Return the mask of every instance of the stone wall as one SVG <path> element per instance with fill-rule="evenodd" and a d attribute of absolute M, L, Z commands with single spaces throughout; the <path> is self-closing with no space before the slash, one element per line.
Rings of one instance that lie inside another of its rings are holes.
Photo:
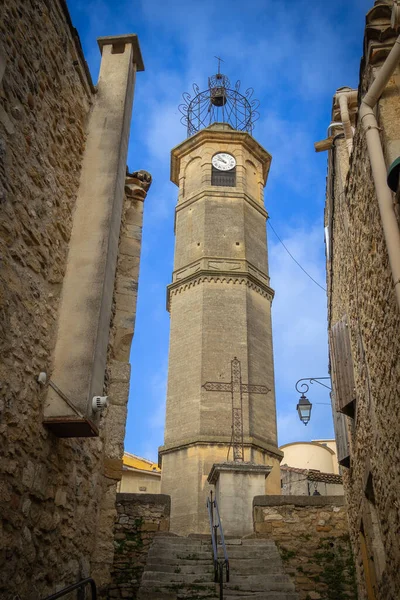
<path fill-rule="evenodd" d="M 255 533 L 257 537 L 266 537 L 274 540 L 277 544 L 286 570 L 292 579 L 300 596 L 300 600 L 357 600 L 355 575 L 348 531 L 346 510 L 343 498 L 332 496 L 310 496 L 257 496 L 253 500 Z"/>
<path fill-rule="evenodd" d="M 170 496 L 158 494 L 126 494 L 122 493 L 117 495 L 117 517 L 114 532 L 114 540 L 115 550 L 112 574 L 112 583 L 109 589 L 109 598 L 126 598 L 135 599 L 146 561 L 149 548 L 156 533 L 169 531 L 170 503 Z"/>
<path fill-rule="evenodd" d="M 0 387 L 0 512 L 2 519 L 0 567 L 0 596 L 7 599 L 19 594 L 22 598 L 38 598 L 89 573 L 91 549 L 98 505 L 97 493 L 98 475 L 90 478 L 101 456 L 100 440 L 57 440 L 42 427 L 42 395 L 36 377 L 49 364 L 54 341 L 58 306 L 66 261 L 85 142 L 85 133 L 92 97 L 78 71 L 81 59 L 77 52 L 76 41 L 59 2 L 14 0 L 0 7 L 1 49 L 6 65 L 0 92 L 0 168 L 1 186 L 0 253 L 2 257 L 0 276 Z"/>
<path fill-rule="evenodd" d="M 51 371 L 59 303 L 65 270 L 90 110 L 96 98 L 76 34 L 63 0 L 10 0 L 0 6 L 0 250 L 2 259 L 0 270 L 0 597 L 6 600 L 17 597 L 36 600 L 97 571 L 102 586 L 112 559 L 112 525 L 115 512 L 115 487 L 120 474 L 130 367 L 114 348 L 117 344 L 115 335 L 110 338 L 108 391 L 113 397 L 113 403 L 100 419 L 100 438 L 59 439 L 42 426 L 44 391 L 36 382 L 39 371 Z M 137 285 L 142 206 L 145 193 L 140 178 L 133 185 L 141 191 L 134 207 L 126 189 L 125 210 L 126 229 L 133 209 L 140 224 L 136 232 L 136 249 L 130 265 L 132 286 Z M 125 317 L 132 334 L 136 298 L 130 295 L 130 312 Z M 125 276 L 121 263 L 118 274 Z M 120 288 L 113 295 L 116 303 Z"/>
<path fill-rule="evenodd" d="M 360 600 L 367 598 L 367 581 L 371 591 L 379 600 L 393 600 L 398 597 L 400 588 L 400 546 L 399 542 L 400 520 L 399 500 L 400 478 L 399 468 L 400 460 L 399 430 L 400 410 L 399 396 L 400 382 L 399 360 L 400 352 L 400 317 L 395 298 L 394 289 L 364 133 L 358 119 L 350 159 L 346 156 L 345 141 L 336 141 L 337 150 L 331 153 L 327 182 L 333 180 L 327 195 L 326 223 L 329 227 L 332 244 L 332 259 L 327 261 L 329 321 L 330 328 L 346 315 L 354 368 L 355 388 L 355 419 L 346 418 L 349 439 L 350 469 L 342 469 L 348 511 L 350 531 L 359 579 Z M 391 7 L 378 4 L 368 13 L 359 91 L 361 97 L 365 94 L 397 36 L 390 27 Z M 377 114 L 387 167 L 400 153 L 399 88 L 400 72 L 397 68 L 378 104 Z M 398 206 L 393 195 L 395 214 L 399 215 Z M 363 537 L 367 545 L 363 560 Z M 332 168 L 332 159 L 336 162 L 335 175 Z M 336 382 L 336 373 L 332 372 L 334 386 Z"/>
<path fill-rule="evenodd" d="M 100 436 L 102 443 L 102 491 L 95 547 L 92 556 L 92 572 L 101 593 L 105 592 L 109 582 L 114 553 L 113 528 L 116 515 L 115 501 L 118 483 L 122 476 L 122 463 L 131 371 L 129 360 L 131 343 L 134 332 L 141 246 L 144 201 L 151 183 L 151 175 L 145 171 L 127 174 L 125 189 L 113 301 L 113 312 L 110 330 L 105 392 L 109 395 L 110 404 L 104 416 Z"/>

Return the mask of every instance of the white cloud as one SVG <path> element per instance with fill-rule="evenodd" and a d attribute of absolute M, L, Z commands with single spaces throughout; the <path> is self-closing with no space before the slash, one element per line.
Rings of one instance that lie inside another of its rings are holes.
<path fill-rule="evenodd" d="M 327 327 L 326 316 L 326 294 L 309 279 L 293 261 L 269 229 L 271 284 L 276 293 L 272 309 L 274 344 L 274 353 L 278 418 L 278 429 L 281 444 L 301 438 L 323 437 L 332 435 L 331 415 L 329 407 L 319 406 L 316 402 L 329 402 L 329 391 L 315 383 L 310 390 L 309 398 L 315 406 L 310 424 L 305 429 L 299 420 L 295 409 L 299 396 L 295 389 L 295 384 L 298 379 L 306 377 L 322 377 L 328 375 Z M 316 224 L 312 228 L 301 226 L 283 231 L 277 231 L 284 243 L 307 272 L 324 287 L 325 281 L 324 254 L 322 227 Z"/>
<path fill-rule="evenodd" d="M 272 183 L 278 190 L 283 183 L 296 192 L 303 193 L 310 189 L 311 185 L 318 181 L 318 172 L 315 164 L 312 160 L 314 153 L 312 132 L 305 122 L 298 120 L 296 116 L 289 119 L 269 110 L 257 123 L 257 137 L 260 141 L 272 155 L 271 171 L 266 190 L 266 196 L 270 191 Z M 298 175 L 301 168 L 301 176 Z"/>
<path fill-rule="evenodd" d="M 323 197 L 325 166 L 314 157 L 313 142 L 324 135 L 328 123 L 331 98 L 337 87 L 356 84 L 358 64 L 356 46 L 361 54 L 363 22 L 344 24 L 343 1 L 311 3 L 307 0 L 253 0 L 244 12 L 242 0 L 201 1 L 121 0 L 116 11 L 103 0 L 78 1 L 78 9 L 89 23 L 84 39 L 92 41 L 99 35 L 136 30 L 136 14 L 147 31 L 144 35 L 138 30 L 147 72 L 138 74 L 133 117 L 133 131 L 129 163 L 131 169 L 146 168 L 154 175 L 153 185 L 145 204 L 144 257 L 156 281 L 169 281 L 171 268 L 163 261 L 166 245 L 173 245 L 172 234 L 168 239 L 164 231 L 172 231 L 176 189 L 169 182 L 170 149 L 186 137 L 178 109 L 182 92 L 191 92 L 191 82 L 197 82 L 202 90 L 207 86 L 206 77 L 216 69 L 215 54 L 224 58 L 223 69 L 234 85 L 237 76 L 242 78 L 242 89 L 254 84 L 256 97 L 262 98 L 261 119 L 256 125 L 255 136 L 274 157 L 266 193 L 267 207 L 280 215 L 281 220 L 273 224 L 297 259 L 321 285 L 325 285 L 322 223 L 293 225 L 293 219 L 303 212 L 299 198 L 304 201 L 304 215 L 322 213 L 322 206 L 315 199 Z M 308 279 L 269 232 L 271 283 L 276 292 L 273 308 L 274 343 L 280 442 L 331 435 L 330 408 L 315 403 L 327 401 L 327 391 L 314 385 L 308 394 L 315 406 L 310 424 L 305 428 L 298 419 L 295 408 L 298 397 L 293 385 L 300 377 L 327 375 L 326 298 L 324 292 Z M 132 451 L 154 458 L 163 433 L 167 368 L 153 363 L 151 368 L 157 373 L 143 388 L 146 392 L 142 440 L 134 439 Z M 160 294 L 162 301 L 152 308 L 137 328 L 157 329 L 161 324 L 165 293 L 147 282 L 145 286 L 141 283 L 139 299 Z M 93 43 L 87 57 L 92 67 L 100 62 L 98 49 Z M 359 6 L 361 15 L 371 8 L 372 0 L 353 0 Z M 147 266 L 144 259 L 141 267 L 141 282 Z M 157 271 L 156 259 L 164 265 Z"/>

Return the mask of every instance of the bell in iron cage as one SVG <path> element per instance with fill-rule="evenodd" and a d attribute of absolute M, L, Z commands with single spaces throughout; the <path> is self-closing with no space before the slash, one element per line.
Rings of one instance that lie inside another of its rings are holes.
<path fill-rule="evenodd" d="M 209 79 L 209 83 L 211 95 L 211 101 L 213 105 L 217 107 L 221 107 L 225 105 L 227 100 L 226 93 L 226 88 L 229 81 L 224 75 L 218 72 L 215 76 Z"/>

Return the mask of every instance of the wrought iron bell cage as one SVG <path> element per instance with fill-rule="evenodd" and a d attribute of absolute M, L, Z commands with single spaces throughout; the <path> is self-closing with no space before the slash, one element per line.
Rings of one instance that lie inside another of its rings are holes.
<path fill-rule="evenodd" d="M 232 89 L 229 77 L 219 72 L 208 79 L 208 88 L 202 92 L 197 84 L 193 84 L 194 97 L 186 91 L 183 95 L 184 102 L 178 106 L 182 115 L 181 122 L 186 126 L 188 138 L 192 135 L 214 123 L 226 123 L 238 131 L 245 131 L 252 134 L 255 122 L 259 117 L 258 109 L 259 101 L 252 98 L 254 92 L 253 88 L 248 88 L 243 95 L 240 91 L 240 81 L 238 80 Z"/>

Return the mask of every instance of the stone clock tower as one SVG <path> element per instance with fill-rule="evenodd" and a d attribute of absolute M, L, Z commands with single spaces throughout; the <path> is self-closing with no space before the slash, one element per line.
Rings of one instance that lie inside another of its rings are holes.
<path fill-rule="evenodd" d="M 272 470 L 265 482 L 265 493 L 280 494 L 279 463 L 283 454 L 277 449 L 277 438 L 271 319 L 271 305 L 274 293 L 270 286 L 266 237 L 266 213 L 263 200 L 263 189 L 267 180 L 271 156 L 251 135 L 255 102 L 240 94 L 238 85 L 232 90 L 226 77 L 219 73 L 209 80 L 209 89 L 196 95 L 183 109 L 190 137 L 171 151 L 171 179 L 179 188 L 175 219 L 176 244 L 172 283 L 168 286 L 167 304 L 171 319 L 165 442 L 159 450 L 162 467 L 161 492 L 171 496 L 171 531 L 179 534 L 206 533 L 208 529 L 206 499 L 211 487 L 207 479 L 213 464 L 231 461 L 273 466 Z"/>

